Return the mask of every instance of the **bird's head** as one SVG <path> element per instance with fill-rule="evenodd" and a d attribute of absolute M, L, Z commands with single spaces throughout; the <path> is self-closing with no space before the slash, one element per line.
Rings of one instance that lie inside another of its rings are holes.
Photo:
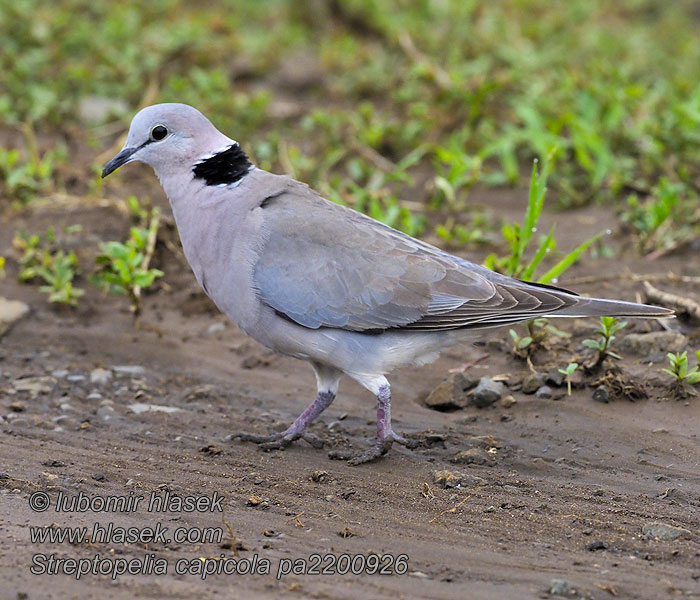
<path fill-rule="evenodd" d="M 146 107 L 136 114 L 131 123 L 125 145 L 121 151 L 104 166 L 102 173 L 103 178 L 128 162 L 137 161 L 143 162 L 152 167 L 161 180 L 170 173 L 182 172 L 182 169 L 189 168 L 201 157 L 234 143 L 231 139 L 219 132 L 202 113 L 189 105 L 173 103 L 166 103 Z"/>

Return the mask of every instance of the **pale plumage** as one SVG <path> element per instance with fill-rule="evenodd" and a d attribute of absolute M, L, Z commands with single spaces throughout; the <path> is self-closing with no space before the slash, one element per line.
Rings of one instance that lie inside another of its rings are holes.
<path fill-rule="evenodd" d="M 409 446 L 409 442 L 392 431 L 390 421 L 390 391 L 385 375 L 393 369 L 434 359 L 442 348 L 474 337 L 473 330 L 500 326 L 543 316 L 599 316 L 658 317 L 672 314 L 667 309 L 619 301 L 586 298 L 555 288 L 522 282 L 491 271 L 408 236 L 355 211 L 327 201 L 300 182 L 256 169 L 235 142 L 217 131 L 202 114 L 187 105 L 165 104 L 146 108 L 134 117 L 125 148 L 104 168 L 103 177 L 130 160 L 141 160 L 153 167 L 169 197 L 185 252 L 199 283 L 222 311 L 254 338 L 274 350 L 310 361 L 317 375 L 318 397 L 286 432 L 269 436 L 239 435 L 269 448 L 280 448 L 301 437 L 316 446 L 323 444 L 304 430 L 334 399 L 342 372 L 354 378 L 377 395 L 377 440 L 369 450 L 351 459 L 356 463 L 369 461 L 385 453 L 394 440 Z"/>

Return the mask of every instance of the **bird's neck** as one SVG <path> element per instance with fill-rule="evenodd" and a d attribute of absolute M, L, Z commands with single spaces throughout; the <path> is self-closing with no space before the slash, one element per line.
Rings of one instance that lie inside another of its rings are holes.
<path fill-rule="evenodd" d="M 192 170 L 195 179 L 200 180 L 205 186 L 219 186 L 238 185 L 254 166 L 236 141 L 199 158 L 194 164 Z"/>

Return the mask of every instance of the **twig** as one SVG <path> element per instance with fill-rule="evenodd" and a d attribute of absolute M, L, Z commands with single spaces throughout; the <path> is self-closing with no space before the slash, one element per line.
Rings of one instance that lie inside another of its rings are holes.
<path fill-rule="evenodd" d="M 643 282 L 644 288 L 647 299 L 652 302 L 659 303 L 686 313 L 700 322 L 700 303 L 688 298 L 662 291 L 651 285 L 647 280 Z"/>
<path fill-rule="evenodd" d="M 489 353 L 485 353 L 480 356 L 464 363 L 458 367 L 448 370 L 448 373 L 452 374 L 453 373 L 464 373 L 468 369 L 473 366 L 489 357 Z"/>
<path fill-rule="evenodd" d="M 360 143 L 351 136 L 348 136 L 350 147 L 357 152 L 364 158 L 383 171 L 394 171 L 397 167 L 397 165 L 382 155 L 372 148 Z"/>
<path fill-rule="evenodd" d="M 584 276 L 558 282 L 562 287 L 577 285 L 582 285 L 610 281 L 631 281 L 635 282 L 644 281 L 668 281 L 676 283 L 682 283 L 694 285 L 700 285 L 700 277 L 688 276 L 682 276 L 671 273 L 651 275 L 642 275 L 630 273 L 621 274 L 594 276 Z"/>
<path fill-rule="evenodd" d="M 465 502 L 471 498 L 471 494 L 460 501 L 458 504 L 451 508 L 445 510 L 440 513 L 431 519 L 428 523 L 433 523 L 443 515 L 448 514 L 456 513 L 457 509 L 461 507 Z"/>
<path fill-rule="evenodd" d="M 144 259 L 140 267 L 144 271 L 148 271 L 150 262 L 154 253 L 157 239 L 157 235 L 159 227 L 160 211 L 156 208 L 151 209 L 151 218 L 149 226 L 149 232 L 146 244 Z M 135 319 L 140 311 L 140 306 L 141 286 L 135 286 L 133 291 L 136 302 L 134 304 L 134 317 Z"/>
<path fill-rule="evenodd" d="M 451 79 L 448 73 L 440 67 L 431 62 L 427 56 L 417 49 L 410 35 L 407 31 L 403 31 L 398 36 L 398 42 L 400 47 L 411 60 L 422 65 L 432 77 L 439 88 L 444 91 L 448 91 L 453 87 Z"/>

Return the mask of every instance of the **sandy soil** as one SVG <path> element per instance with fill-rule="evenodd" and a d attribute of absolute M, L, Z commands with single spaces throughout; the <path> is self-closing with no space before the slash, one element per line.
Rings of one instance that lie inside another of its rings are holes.
<path fill-rule="evenodd" d="M 0 341 L 0 598 L 9 598 L 475 598 L 504 599 L 548 597 L 552 579 L 565 579 L 576 592 L 568 597 L 603 598 L 700 597 L 700 466 L 698 401 L 670 399 L 658 374 L 663 355 L 624 361 L 636 381 L 649 387 L 650 398 L 633 403 L 624 399 L 605 404 L 593 401 L 591 387 L 576 388 L 572 396 L 552 401 L 510 390 L 516 403 L 438 413 L 425 407 L 423 398 L 457 366 L 488 351 L 490 357 L 468 369 L 471 376 L 507 374 L 512 388 L 528 373 L 527 365 L 507 351 L 507 332 L 495 331 L 481 347 L 455 348 L 431 366 L 393 374 L 395 428 L 427 439 L 427 445 L 412 452 L 397 446 L 380 462 L 352 468 L 301 442 L 282 452 L 267 453 L 226 437 L 236 430 L 263 432 L 289 423 L 312 398 L 316 387 L 308 365 L 271 354 L 230 325 L 196 289 L 192 275 L 173 253 L 160 247 L 155 264 L 167 270 L 166 285 L 148 297 L 139 328 L 134 327 L 123 298 L 104 297 L 92 289 L 76 311 L 51 308 L 36 287 L 17 284 L 11 263 L 0 295 L 26 301 L 34 311 Z M 127 527 L 211 527 L 223 530 L 222 541 L 202 543 L 31 543 L 29 527 L 108 525 Z M 224 496 L 223 511 L 150 513 L 142 507 L 132 513 L 31 511 L 28 498 L 37 491 L 46 491 L 54 505 L 58 497 L 139 495 Z M 57 206 L 6 216 L 0 226 L 0 251 L 9 247 L 13 231 L 22 226 L 37 232 L 52 223 L 81 223 L 85 226 L 75 245 L 81 257 L 89 254 L 97 239 L 118 239 L 128 230 L 127 220 L 109 207 Z M 333 449 L 366 446 L 373 435 L 374 406 L 369 394 L 345 379 L 338 398 L 312 429 Z M 142 558 L 148 554 L 168 561 L 168 573 L 110 576 L 31 575 L 32 557 L 38 553 L 74 558 Z M 393 575 L 288 574 L 278 579 L 275 573 L 284 559 L 307 559 L 312 555 L 406 554 L 407 572 Z M 615 259 L 587 260 L 569 273 L 680 272 L 695 268 L 687 253 L 652 262 L 627 257 L 625 237 L 611 241 L 621 253 Z M 174 573 L 177 561 L 209 559 L 252 561 L 255 556 L 271 561 L 271 574 L 200 576 Z M 573 243 L 615 220 L 601 209 L 567 213 L 562 238 Z M 583 292 L 633 299 L 640 284 L 625 281 L 578 288 Z M 676 540 L 646 539 L 641 528 L 656 521 L 688 530 Z M 90 383 L 91 370 L 123 365 L 143 367 L 143 372 L 118 372 L 105 384 Z M 535 362 L 565 364 L 577 341 L 540 355 Z M 522 214 L 513 193 L 499 207 L 496 193 L 484 197 L 508 217 Z M 463 477 L 463 486 L 445 489 L 434 477 L 442 469 Z M 476 447 L 474 464 L 453 464 L 454 455 Z M 39 377 L 40 390 L 17 392 L 17 381 Z M 134 412 L 134 404 L 173 407 L 174 412 Z M 654 322 L 631 324 L 627 331 L 661 329 Z M 584 338 L 586 324 L 568 323 L 565 327 Z"/>

